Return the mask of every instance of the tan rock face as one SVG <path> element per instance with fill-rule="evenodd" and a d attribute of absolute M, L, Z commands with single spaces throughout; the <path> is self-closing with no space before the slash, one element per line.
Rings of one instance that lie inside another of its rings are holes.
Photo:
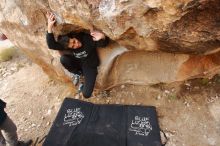
<path fill-rule="evenodd" d="M 97 81 L 97 88 L 107 88 L 126 83 L 133 84 L 153 84 L 162 82 L 166 83 L 184 80 L 197 77 L 211 77 L 217 73 L 219 73 L 220 61 L 219 57 L 220 39 L 219 35 L 220 31 L 220 0 L 144 0 L 95 0 L 91 1 L 87 0 L 36 0 L 38 1 L 13 0 L 9 1 L 4 1 L 0 3 L 0 31 L 5 34 L 16 46 L 20 48 L 35 62 L 40 65 L 47 74 L 60 80 L 66 81 L 70 80 L 65 74 L 62 67 L 59 62 L 59 54 L 55 51 L 48 50 L 45 40 L 45 36 L 47 21 L 45 15 L 48 10 L 52 11 L 56 14 L 57 22 L 55 30 L 55 34 L 64 33 L 74 30 L 83 29 L 89 29 L 92 25 L 103 32 L 113 40 L 111 45 L 107 48 L 99 50 L 102 63 L 99 69 L 99 75 Z"/>
<path fill-rule="evenodd" d="M 200 3 L 190 4 L 188 10 L 189 8 L 188 13 L 184 15 L 181 19 L 171 24 L 170 28 L 166 31 L 158 38 L 158 42 L 160 45 L 161 50 L 176 52 L 190 53 L 197 54 L 202 54 L 213 51 L 218 49 L 220 44 L 220 36 L 219 38 L 220 30 L 220 1 L 214 0 L 216 1 L 204 1 Z M 197 5 L 194 9 L 193 5 Z"/>

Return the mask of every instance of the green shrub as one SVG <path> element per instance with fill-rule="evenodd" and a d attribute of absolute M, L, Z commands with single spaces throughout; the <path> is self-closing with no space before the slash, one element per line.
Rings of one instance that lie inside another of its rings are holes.
<path fill-rule="evenodd" d="M 7 48 L 1 49 L 0 47 L 0 62 L 8 61 L 11 60 L 14 55 L 16 51 L 17 50 L 13 47 L 9 48 Z"/>
<path fill-rule="evenodd" d="M 170 94 L 169 96 L 168 94 L 168 99 L 173 100 L 177 99 L 177 95 L 175 94 Z"/>
<path fill-rule="evenodd" d="M 207 86 L 210 80 L 208 78 L 204 78 L 202 79 L 201 80 L 201 84 L 205 86 L 206 84 Z"/>

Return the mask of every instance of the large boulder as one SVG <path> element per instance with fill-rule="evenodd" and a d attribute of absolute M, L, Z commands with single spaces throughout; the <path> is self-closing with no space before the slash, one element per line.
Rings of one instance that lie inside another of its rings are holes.
<path fill-rule="evenodd" d="M 168 83 L 176 81 L 181 81 L 192 78 L 203 77 L 211 77 L 219 72 L 220 66 L 219 52 L 220 48 L 220 0 L 137 0 L 133 1 L 129 0 L 95 0 L 91 1 L 83 0 L 79 1 L 75 0 L 38 0 L 36 1 L 14 0 L 0 2 L 0 31 L 6 35 L 17 47 L 21 49 L 51 77 L 64 81 L 69 81 L 69 77 L 65 73 L 63 68 L 59 62 L 59 53 L 48 49 L 46 44 L 45 37 L 47 22 L 45 15 L 47 11 L 51 11 L 55 13 L 57 20 L 56 27 L 54 30 L 56 35 L 60 33 L 66 33 L 73 30 L 88 29 L 94 26 L 98 29 L 103 31 L 112 41 L 110 47 L 99 49 L 101 64 L 97 81 L 97 88 L 108 88 L 125 83 L 146 85 L 160 83 Z"/>

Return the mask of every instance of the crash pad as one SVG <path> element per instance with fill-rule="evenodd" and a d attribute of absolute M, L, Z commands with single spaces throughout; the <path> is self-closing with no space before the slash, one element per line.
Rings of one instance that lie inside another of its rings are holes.
<path fill-rule="evenodd" d="M 58 113 L 52 126 L 44 142 L 43 146 L 106 146 L 104 145 L 112 146 L 161 146 L 160 132 L 157 117 L 156 108 L 152 106 L 139 106 L 129 105 L 99 104 L 95 104 L 91 103 L 70 98 L 65 98 Z"/>

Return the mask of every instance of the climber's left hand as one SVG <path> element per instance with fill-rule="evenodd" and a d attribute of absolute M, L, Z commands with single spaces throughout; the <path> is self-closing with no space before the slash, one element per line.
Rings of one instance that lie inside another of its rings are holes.
<path fill-rule="evenodd" d="M 92 37 L 94 41 L 98 41 L 102 39 L 105 39 L 105 37 L 104 33 L 101 32 L 97 30 L 91 29 L 90 30 L 90 34 Z"/>

